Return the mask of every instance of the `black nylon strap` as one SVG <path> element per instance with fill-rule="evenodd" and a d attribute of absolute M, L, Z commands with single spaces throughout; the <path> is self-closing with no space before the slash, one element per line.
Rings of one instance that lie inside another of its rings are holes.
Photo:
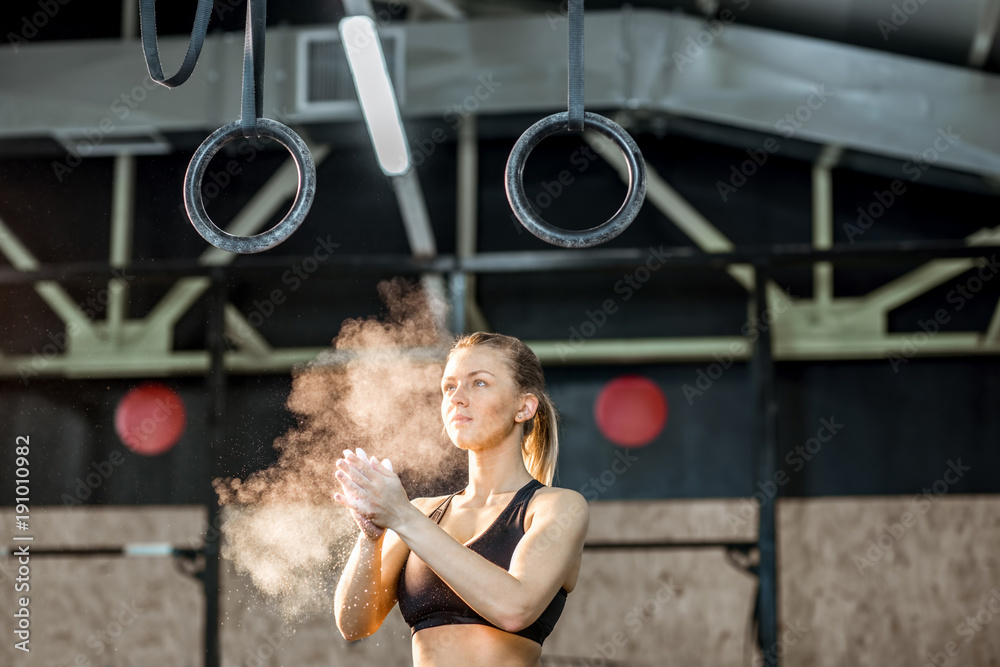
<path fill-rule="evenodd" d="M 452 494 L 437 507 L 432 513 L 429 518 L 435 521 L 435 523 L 439 523 L 451 502 L 453 498 L 458 492 Z"/>
<path fill-rule="evenodd" d="M 155 0 L 140 0 L 140 25 L 142 45 L 149 75 L 153 81 L 166 87 L 171 88 L 178 86 L 188 79 L 195 67 L 204 43 L 213 6 L 213 0 L 199 0 L 196 12 L 196 16 L 187 52 L 178 72 L 168 79 L 164 76 L 159 56 L 156 33 Z"/>
<path fill-rule="evenodd" d="M 247 21 L 245 31 L 245 44 L 243 70 L 243 86 L 241 124 L 244 136 L 248 138 L 259 136 L 257 129 L 257 118 L 263 117 L 263 77 L 265 52 L 266 0 L 247 0 Z"/>
<path fill-rule="evenodd" d="M 584 0 L 568 0 L 568 130 L 573 131 L 583 131 L 584 125 Z"/>
<path fill-rule="evenodd" d="M 247 0 L 247 11 L 243 71 L 243 85 L 241 125 L 245 137 L 258 137 L 257 119 L 263 116 L 263 78 L 265 54 L 266 14 L 266 0 Z M 213 0 L 199 0 L 193 29 L 184 61 L 176 74 L 168 78 L 164 76 L 158 50 L 156 31 L 155 0 L 140 0 L 141 39 L 148 72 L 152 80 L 171 89 L 187 81 L 194 70 L 205 40 L 213 6 Z"/>

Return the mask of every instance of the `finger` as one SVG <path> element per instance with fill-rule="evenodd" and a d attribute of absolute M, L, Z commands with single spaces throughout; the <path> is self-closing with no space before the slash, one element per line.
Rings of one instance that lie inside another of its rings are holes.
<path fill-rule="evenodd" d="M 368 469 L 372 468 L 370 459 L 369 457 L 362 448 L 357 448 L 356 453 L 358 459 L 357 464 L 361 470 L 367 473 Z"/>
<path fill-rule="evenodd" d="M 338 470 L 335 475 L 345 492 L 348 492 L 358 497 L 364 497 L 366 494 L 366 490 L 353 480 L 346 472 Z"/>
<path fill-rule="evenodd" d="M 360 447 L 355 450 L 344 450 L 344 460 L 360 469 L 364 468 L 367 461 L 365 457 L 361 455 L 363 451 Z"/>
<path fill-rule="evenodd" d="M 383 459 L 382 463 L 384 467 L 388 469 L 390 472 L 394 472 L 391 462 L 389 459 Z"/>
<path fill-rule="evenodd" d="M 353 461 L 345 459 L 338 459 L 337 464 L 337 468 L 349 474 L 354 480 L 363 485 L 367 485 L 373 478 L 370 472 L 370 466 L 368 466 L 366 461 L 358 461 L 357 457 L 352 455 Z M 365 467 L 369 468 L 369 472 L 365 472 Z"/>
<path fill-rule="evenodd" d="M 340 493 L 334 493 L 334 500 L 347 508 L 356 516 L 363 519 L 367 519 L 368 507 L 363 501 L 348 494 Z"/>
<path fill-rule="evenodd" d="M 355 505 L 356 501 L 351 497 L 341 493 L 334 493 L 334 501 L 352 510 L 356 511 Z"/>
<path fill-rule="evenodd" d="M 349 474 L 339 470 L 336 474 L 336 478 L 344 491 L 356 497 L 367 498 L 368 490 L 360 483 L 351 477 Z"/>
<path fill-rule="evenodd" d="M 383 463 L 378 460 L 378 458 L 373 455 L 370 460 L 372 467 L 375 471 L 384 475 L 390 476 L 394 473 L 391 468 L 391 463 L 388 467 L 383 464 L 390 464 L 387 458 Z"/>
<path fill-rule="evenodd" d="M 353 460 L 354 461 L 346 459 L 337 459 L 336 463 L 336 467 L 341 470 L 347 471 L 354 470 L 358 471 L 359 473 L 363 473 L 363 468 L 355 456 Z"/>
<path fill-rule="evenodd" d="M 357 482 L 361 484 L 364 484 L 367 478 L 364 473 L 345 459 L 338 459 L 336 463 L 337 472 L 342 472 L 348 475 Z"/>

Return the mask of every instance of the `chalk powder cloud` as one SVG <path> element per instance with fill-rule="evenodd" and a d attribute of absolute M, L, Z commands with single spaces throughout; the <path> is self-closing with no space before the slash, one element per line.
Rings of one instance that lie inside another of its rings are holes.
<path fill-rule="evenodd" d="M 346 319 L 329 349 L 305 366 L 293 371 L 293 386 L 286 405 L 298 418 L 298 425 L 273 442 L 280 459 L 272 466 L 245 478 L 216 479 L 213 483 L 224 511 L 222 556 L 232 561 L 238 573 L 247 574 L 264 597 L 277 605 L 286 621 L 300 621 L 309 615 L 328 612 L 337 579 L 359 532 L 348 511 L 331 499 L 340 484 L 335 481 L 335 461 L 344 449 L 357 447 L 391 461 L 410 497 L 444 494 L 462 487 L 467 477 L 467 457 L 448 440 L 440 414 L 440 380 L 452 336 L 436 324 L 447 307 L 414 282 L 399 278 L 379 283 L 377 290 L 388 311 L 384 318 Z"/>

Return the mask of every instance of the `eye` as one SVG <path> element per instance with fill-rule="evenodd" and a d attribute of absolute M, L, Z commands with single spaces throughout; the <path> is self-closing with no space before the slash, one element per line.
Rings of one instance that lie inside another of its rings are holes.
<path fill-rule="evenodd" d="M 476 383 L 482 383 L 485 387 L 486 383 L 484 380 L 480 379 L 477 379 L 474 381 L 474 385 Z"/>

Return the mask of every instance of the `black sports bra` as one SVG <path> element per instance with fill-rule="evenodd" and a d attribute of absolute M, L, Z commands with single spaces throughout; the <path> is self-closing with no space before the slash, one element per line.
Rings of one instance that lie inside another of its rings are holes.
<path fill-rule="evenodd" d="M 397 598 L 403 618 L 411 628 L 411 636 L 421 629 L 450 624 L 478 624 L 496 627 L 472 609 L 415 554 L 411 551 L 403 565 L 397 585 Z M 533 479 L 516 493 L 513 499 L 492 524 L 479 536 L 465 545 L 498 566 L 508 570 L 514 550 L 524 534 L 524 520 L 528 503 L 536 490 L 545 485 Z M 516 634 L 535 641 L 540 645 L 551 632 L 563 609 L 568 593 L 561 587 L 551 602 L 536 621 Z M 440 521 L 455 494 L 452 494 L 439 505 L 429 517 L 437 523 Z"/>

